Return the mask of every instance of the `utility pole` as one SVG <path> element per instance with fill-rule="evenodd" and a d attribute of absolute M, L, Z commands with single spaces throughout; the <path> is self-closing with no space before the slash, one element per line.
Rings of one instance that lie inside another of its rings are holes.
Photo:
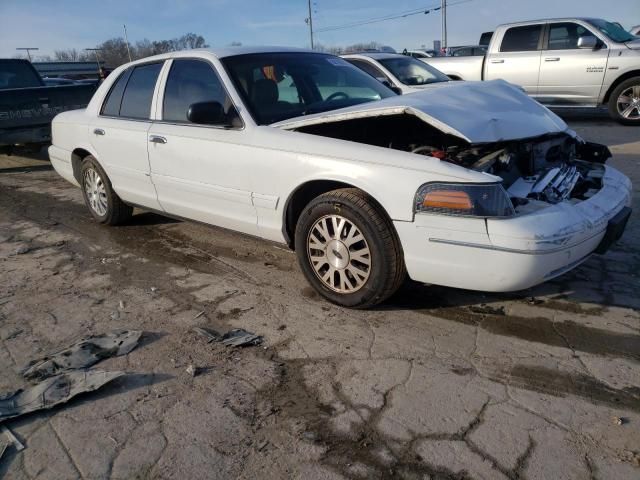
<path fill-rule="evenodd" d="M 447 0 L 442 0 L 441 4 L 442 24 L 442 48 L 446 50 L 447 46 L 447 27 L 446 10 L 446 6 Z"/>
<path fill-rule="evenodd" d="M 16 50 L 22 50 L 27 51 L 28 58 L 31 63 L 32 59 L 30 53 L 31 49 L 32 50 L 36 51 L 40 49 L 39 48 L 31 47 L 18 47 L 20 48 L 16 48 Z"/>
<path fill-rule="evenodd" d="M 314 47 L 313 25 L 312 14 L 312 0 L 308 0 L 308 12 L 309 16 L 308 17 L 305 21 L 309 26 L 310 30 L 310 40 L 311 48 L 313 51 Z"/>
<path fill-rule="evenodd" d="M 123 24 L 125 39 L 126 44 L 127 48 L 128 55 L 129 61 L 130 63 L 132 60 L 129 45 L 127 33 L 126 24 Z"/>

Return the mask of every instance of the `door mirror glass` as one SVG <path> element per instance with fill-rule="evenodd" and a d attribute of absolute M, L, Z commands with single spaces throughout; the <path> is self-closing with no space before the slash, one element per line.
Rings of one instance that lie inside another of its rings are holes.
<path fill-rule="evenodd" d="M 189 121 L 196 124 L 230 126 L 234 125 L 233 119 L 238 117 L 237 113 L 233 107 L 230 107 L 229 112 L 225 113 L 223 106 L 219 102 L 213 101 L 208 101 L 206 102 L 200 102 L 191 104 L 188 109 L 186 117 Z"/>
<path fill-rule="evenodd" d="M 598 40 L 595 36 L 591 35 L 587 35 L 589 36 L 582 36 L 578 38 L 577 47 L 583 49 L 595 49 L 598 45 Z"/>

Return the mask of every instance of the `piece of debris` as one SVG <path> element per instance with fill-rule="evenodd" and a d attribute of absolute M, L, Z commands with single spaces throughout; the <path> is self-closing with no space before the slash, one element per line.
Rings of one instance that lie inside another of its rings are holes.
<path fill-rule="evenodd" d="M 263 337 L 254 334 L 243 329 L 233 329 L 223 335 L 221 341 L 224 345 L 236 347 L 245 346 L 254 346 L 259 345 L 263 342 Z"/>
<path fill-rule="evenodd" d="M 469 309 L 472 313 L 482 314 L 499 315 L 505 315 L 505 310 L 504 306 L 497 307 L 493 307 L 485 304 L 482 304 L 478 306 L 470 306 Z"/>
<path fill-rule="evenodd" d="M 19 247 L 14 251 L 15 256 L 16 255 L 22 255 L 30 252 L 31 250 L 31 248 L 25 245 L 23 245 Z"/>
<path fill-rule="evenodd" d="M 119 302 L 119 306 L 120 310 L 124 310 L 125 308 L 125 302 L 121 300 Z"/>
<path fill-rule="evenodd" d="M 198 370 L 194 365 L 190 364 L 187 368 L 186 371 L 187 373 L 193 377 L 197 376 Z"/>
<path fill-rule="evenodd" d="M 194 327 L 193 330 L 196 333 L 202 336 L 207 339 L 207 343 L 216 342 L 221 340 L 222 336 L 217 332 L 199 327 Z"/>
<path fill-rule="evenodd" d="M 104 385 L 126 374 L 121 371 L 109 372 L 94 370 L 76 371 L 69 372 L 49 378 L 26 390 L 20 390 L 6 394 L 0 394 L 0 421 L 40 410 L 47 409 L 66 402 L 78 394 L 97 390 Z"/>
<path fill-rule="evenodd" d="M 266 448 L 269 443 L 266 439 L 258 444 L 257 449 L 258 451 L 262 451 L 265 447 Z"/>
<path fill-rule="evenodd" d="M 207 339 L 207 343 L 216 342 L 220 342 L 227 346 L 237 347 L 244 346 L 255 346 L 260 345 L 263 341 L 263 337 L 254 334 L 243 329 L 233 329 L 222 335 L 215 331 L 194 326 L 193 331 Z"/>
<path fill-rule="evenodd" d="M 625 424 L 628 423 L 628 419 L 623 417 L 614 416 L 613 418 L 612 416 L 613 423 L 620 426 Z"/>
<path fill-rule="evenodd" d="M 536 298 L 532 296 L 533 297 L 527 297 L 526 299 L 526 303 L 528 303 L 530 305 L 538 305 L 544 303 L 544 301 L 540 299 Z"/>
<path fill-rule="evenodd" d="M 206 311 L 200 311 L 194 318 L 194 319 L 198 319 L 199 318 L 206 313 L 204 312 Z"/>
<path fill-rule="evenodd" d="M 110 319 L 116 321 L 114 320 L 118 320 L 120 317 L 120 313 L 117 311 L 115 311 L 110 314 Z"/>
<path fill-rule="evenodd" d="M 281 326 L 277 327 L 277 330 L 282 331 L 286 329 L 287 327 L 287 326 L 283 324 L 284 325 L 279 325 Z"/>
<path fill-rule="evenodd" d="M 21 451 L 25 449 L 25 447 L 15 436 L 6 426 L 0 424 L 0 433 L 2 433 L 8 441 L 9 443 L 13 445 L 16 451 Z"/>
<path fill-rule="evenodd" d="M 135 330 L 120 330 L 105 334 L 87 337 L 81 339 L 73 345 L 32 362 L 23 370 L 22 375 L 29 380 L 41 380 L 66 371 L 90 367 L 101 360 L 110 357 L 125 355 L 132 351 L 137 345 L 143 332 Z"/>
<path fill-rule="evenodd" d="M 152 293 L 154 293 L 158 291 L 158 288 L 156 287 L 150 287 L 151 294 Z"/>

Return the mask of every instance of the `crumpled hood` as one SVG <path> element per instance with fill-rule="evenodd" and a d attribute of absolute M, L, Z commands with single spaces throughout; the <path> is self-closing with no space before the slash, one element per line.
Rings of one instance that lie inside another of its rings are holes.
<path fill-rule="evenodd" d="M 405 95 L 397 96 L 322 113 L 298 117 L 275 123 L 270 126 L 290 130 L 316 124 L 330 123 L 359 118 L 404 114 L 412 114 L 433 126 L 446 133 L 457 136 L 473 144 L 530 138 L 550 133 L 566 132 L 573 134 L 564 121 L 545 107 L 529 97 L 517 87 L 502 80 L 494 80 L 483 82 L 450 82 L 433 85 L 433 87 Z"/>

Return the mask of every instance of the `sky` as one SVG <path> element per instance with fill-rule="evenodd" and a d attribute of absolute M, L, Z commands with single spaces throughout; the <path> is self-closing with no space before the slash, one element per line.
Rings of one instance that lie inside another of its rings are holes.
<path fill-rule="evenodd" d="M 309 29 L 303 20 L 308 16 L 306 0 L 14 0 L 0 0 L 0 58 L 16 56 L 16 47 L 39 47 L 39 51 L 33 54 L 53 55 L 54 50 L 73 48 L 80 49 L 94 47 L 106 39 L 123 36 L 123 23 L 127 26 L 129 41 L 134 43 L 145 38 L 152 40 L 170 39 L 191 32 L 203 35 L 211 46 L 225 46 L 233 42 L 241 42 L 245 45 L 273 45 L 309 47 Z M 640 0 L 466 0 L 458 5 L 453 4 L 462 0 L 448 0 L 452 5 L 447 10 L 449 45 L 477 44 L 481 32 L 493 30 L 497 24 L 514 21 L 563 16 L 591 16 L 619 22 L 626 28 L 640 24 Z M 355 43 L 375 41 L 400 50 L 430 46 L 441 36 L 441 19 L 439 11 L 361 26 L 317 33 L 314 40 L 326 46 L 342 46 Z M 440 0 L 313 0 L 314 27 L 318 29 L 440 5 Z"/>

